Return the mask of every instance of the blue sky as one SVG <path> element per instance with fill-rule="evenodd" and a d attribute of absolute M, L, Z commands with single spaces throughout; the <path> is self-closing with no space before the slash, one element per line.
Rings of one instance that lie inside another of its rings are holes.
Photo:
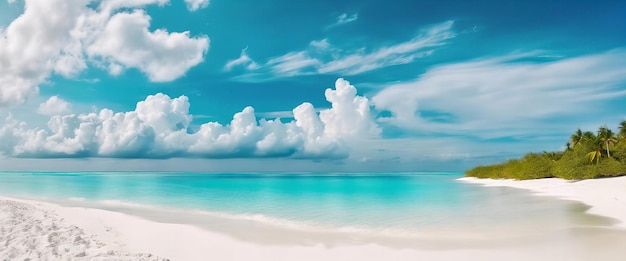
<path fill-rule="evenodd" d="M 626 1 L 452 1 L 348 1 L 156 0 L 106 1 L 65 0 L 0 0 L 0 115 L 5 119 L 0 130 L 0 168 L 10 170 L 199 170 L 258 171 L 271 170 L 302 171 L 384 171 L 457 170 L 518 156 L 528 151 L 562 150 L 569 134 L 577 128 L 592 130 L 605 124 L 614 129 L 626 116 Z"/>

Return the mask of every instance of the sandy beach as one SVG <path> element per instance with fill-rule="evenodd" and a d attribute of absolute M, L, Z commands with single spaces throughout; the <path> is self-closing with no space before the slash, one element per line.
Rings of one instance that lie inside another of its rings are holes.
<path fill-rule="evenodd" d="M 107 239 L 103 237 L 98 237 L 90 231 L 86 232 L 83 228 L 94 228 L 96 220 L 86 219 L 84 223 L 78 223 L 86 226 L 78 227 L 77 223 L 64 220 L 69 215 L 63 215 L 51 208 L 39 203 L 0 199 L 0 243 L 0 257 L 4 260 L 168 260 L 148 254 L 139 254 L 126 251 L 122 243 L 115 242 L 103 243 L 100 239 Z M 77 216 L 73 216 L 77 220 L 81 219 Z"/>
<path fill-rule="evenodd" d="M 556 178 L 552 178 L 520 181 L 507 179 L 482 179 L 467 177 L 458 179 L 462 181 L 487 186 L 503 186 L 529 190 L 538 195 L 555 197 L 563 199 L 578 201 L 590 206 L 588 213 L 609 217 L 618 220 L 617 227 L 626 228 L 626 176 L 622 177 L 608 178 L 576 181 L 569 181 Z"/>
<path fill-rule="evenodd" d="M 508 186 L 532 190 L 539 194 L 580 201 L 591 206 L 590 212 L 619 220 L 614 227 L 580 227 L 567 230 L 556 230 L 542 235 L 517 237 L 513 235 L 507 240 L 482 241 L 462 240 L 455 242 L 448 241 L 392 242 L 381 243 L 374 240 L 361 241 L 345 239 L 339 233 L 334 241 L 311 238 L 307 242 L 295 240 L 291 243 L 270 241 L 272 237 L 280 236 L 280 233 L 273 233 L 271 228 L 264 228 L 264 235 L 252 235 L 257 241 L 241 240 L 231 234 L 173 221 L 161 222 L 119 212 L 87 207 L 70 207 L 46 202 L 0 197 L 0 257 L 10 260 L 224 260 L 413 260 L 419 259 L 436 260 L 502 260 L 503 256 L 508 260 L 621 260 L 626 251 L 623 247 L 626 237 L 624 226 L 626 219 L 626 177 L 617 178 L 572 182 L 555 179 L 525 181 L 461 179 L 462 181 L 492 186 Z M 261 230 L 247 230 L 253 221 L 240 223 L 243 230 L 238 233 L 257 233 Z M 325 234 L 318 237 L 333 237 L 333 234 Z"/>

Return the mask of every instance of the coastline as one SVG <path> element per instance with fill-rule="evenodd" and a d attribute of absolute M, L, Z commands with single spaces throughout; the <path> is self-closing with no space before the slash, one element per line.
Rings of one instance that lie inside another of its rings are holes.
<path fill-rule="evenodd" d="M 2 227 L 17 231 L 35 222 L 41 229 L 25 231 L 20 240 L 8 242 L 4 249 L 0 246 L 0 256 L 18 253 L 18 257 L 32 257 L 33 253 L 46 254 L 56 258 L 49 242 L 40 242 L 27 248 L 21 247 L 28 238 L 49 238 L 52 232 L 59 232 L 66 241 L 60 245 L 70 248 L 73 259 L 82 260 L 102 259 L 107 260 L 298 260 L 407 260 L 422 259 L 455 260 L 467 258 L 486 260 L 501 260 L 502 256 L 510 256 L 509 260 L 551 260 L 565 258 L 571 260 L 587 260 L 601 255 L 603 260 L 619 260 L 626 252 L 618 242 L 626 242 L 626 188 L 626 177 L 571 182 L 559 179 L 546 179 L 522 181 L 462 178 L 458 181 L 494 187 L 503 186 L 530 190 L 536 194 L 577 201 L 590 206 L 589 213 L 613 218 L 622 222 L 614 225 L 587 227 L 583 226 L 564 229 L 545 228 L 546 234 L 508 235 L 503 231 L 500 237 L 492 238 L 488 235 L 481 239 L 444 237 L 438 238 L 389 238 L 328 231 L 321 232 L 289 230 L 250 220 L 224 220 L 217 218 L 202 221 L 211 225 L 201 226 L 194 222 L 183 212 L 161 217 L 158 211 L 143 215 L 139 206 L 128 206 L 129 209 L 105 209 L 95 203 L 85 202 L 79 206 L 68 206 L 52 201 L 14 198 L 0 195 L 0 207 L 7 213 L 16 217 L 8 222 L 3 218 Z M 16 235 L 1 235 L 14 239 Z M 57 226 L 65 229 L 52 231 Z"/>
<path fill-rule="evenodd" d="M 612 218 L 618 222 L 613 226 L 622 229 L 626 229 L 626 176 L 618 177 L 591 179 L 576 181 L 570 181 L 557 178 L 549 178 L 529 180 L 495 179 L 482 179 L 471 177 L 458 178 L 459 181 L 491 187 L 509 187 L 528 190 L 539 196 L 548 196 L 568 200 L 578 201 L 589 206 L 587 213 Z"/>
<path fill-rule="evenodd" d="M 439 240 L 434 239 L 412 242 L 408 238 L 386 243 L 352 238 L 340 233 L 320 233 L 300 232 L 290 235 L 289 240 L 300 239 L 285 245 L 285 239 L 273 242 L 272 238 L 285 236 L 285 234 L 269 226 L 251 221 L 237 221 L 228 225 L 217 220 L 215 227 L 226 226 L 230 229 L 214 230 L 183 223 L 181 219 L 156 221 L 127 213 L 102 209 L 87 204 L 81 207 L 61 205 L 49 202 L 0 196 L 0 206 L 13 205 L 17 207 L 12 210 L 22 208 L 39 210 L 27 212 L 36 217 L 44 229 L 29 231 L 21 238 L 47 238 L 52 225 L 78 229 L 82 232 L 80 236 L 99 243 L 96 249 L 82 249 L 71 259 L 82 260 L 260 260 L 411 260 L 419 259 L 456 260 L 469 258 L 479 260 L 501 260 L 504 255 L 509 260 L 553 260 L 557 259 L 586 260 L 598 257 L 603 260 L 620 260 L 626 252 L 619 242 L 626 242 L 626 234 L 623 230 L 612 227 L 579 227 L 567 230 L 551 231 L 545 235 L 512 237 L 506 240 L 496 239 L 454 241 L 449 239 Z M 523 186 L 549 189 L 563 186 L 564 181 L 539 180 Z M 23 214 L 18 220 L 1 224 L 16 228 L 32 222 L 32 218 Z M 246 241 L 231 233 L 236 230 L 240 233 L 256 233 L 259 241 Z M 67 229 L 62 231 L 69 240 L 66 244 L 76 245 L 74 230 Z M 34 247 L 36 252 L 50 254 L 50 245 L 40 244 Z M 5 256 L 16 241 L 7 242 L 8 248 L 0 249 L 0 256 Z M 13 249 L 24 256 L 30 256 L 34 250 L 22 249 Z M 490 181 L 490 186 L 504 185 L 503 181 Z M 477 183 L 481 181 L 463 179 L 462 181 Z M 45 217 L 36 213 L 49 213 Z M 609 182 L 616 189 L 616 182 Z"/>

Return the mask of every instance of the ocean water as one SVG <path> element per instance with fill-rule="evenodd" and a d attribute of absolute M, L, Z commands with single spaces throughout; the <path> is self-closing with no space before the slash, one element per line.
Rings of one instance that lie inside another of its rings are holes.
<path fill-rule="evenodd" d="M 463 173 L 432 172 L 392 174 L 290 173 L 280 174 L 264 173 L 260 174 L 156 173 L 142 172 L 134 173 L 0 173 L 0 195 L 47 200 L 68 204 L 98 206 L 111 209 L 128 209 L 148 207 L 152 209 L 173 210 L 216 217 L 257 222 L 303 229 L 323 229 L 341 231 L 367 231 L 401 235 L 426 234 L 433 235 L 449 232 L 482 235 L 490 231 L 512 231 L 517 233 L 548 228 L 554 229 L 581 226 L 605 226 L 610 224 L 608 220 L 584 214 L 585 206 L 579 203 L 534 196 L 527 192 L 519 189 L 486 187 L 457 181 Z"/>

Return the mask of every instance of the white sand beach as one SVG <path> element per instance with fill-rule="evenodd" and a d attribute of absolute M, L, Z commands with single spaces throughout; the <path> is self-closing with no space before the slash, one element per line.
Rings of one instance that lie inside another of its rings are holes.
<path fill-rule="evenodd" d="M 621 177 L 585 180 L 577 181 L 571 181 L 555 178 L 551 178 L 519 181 L 508 179 L 481 179 L 469 177 L 460 178 L 461 181 L 488 186 L 503 186 L 529 190 L 539 195 L 556 197 L 563 199 L 578 201 L 590 206 L 591 207 L 587 212 L 593 214 L 614 218 L 620 222 L 615 225 L 626 229 L 626 176 Z"/>
<path fill-rule="evenodd" d="M 115 244 L 105 244 L 94 234 L 87 232 L 75 223 L 66 221 L 64 217 L 72 217 L 79 221 L 79 216 L 60 215 L 53 209 L 37 203 L 0 199 L 0 249 L 0 259 L 5 260 L 167 260 L 148 254 L 135 254 L 125 251 L 125 248 Z M 92 228 L 96 225 L 95 220 L 85 219 L 86 228 Z"/>
<path fill-rule="evenodd" d="M 530 237 L 510 235 L 510 239 L 493 241 L 462 241 L 453 243 L 445 241 L 419 242 L 412 244 L 383 244 L 371 241 L 363 242 L 344 240 L 330 244 L 323 240 L 304 243 L 297 241 L 290 243 L 271 243 L 269 239 L 281 235 L 268 228 L 264 235 L 255 235 L 260 241 L 245 241 L 226 233 L 175 222 L 159 222 L 123 213 L 93 208 L 63 206 L 46 202 L 0 197 L 0 257 L 5 260 L 255 260 L 531 260 L 623 260 L 625 253 L 626 231 L 622 222 L 613 227 L 576 228 L 569 230 L 556 230 L 540 235 Z M 590 212 L 626 221 L 626 177 L 570 182 L 554 179 L 523 181 L 462 179 L 463 181 L 495 186 L 509 186 L 528 189 L 547 195 L 577 200 L 592 206 Z M 243 225 L 252 221 L 238 221 Z M 268 243 L 263 243 L 263 237 L 268 238 Z M 238 233 L 256 233 L 251 230 Z"/>

